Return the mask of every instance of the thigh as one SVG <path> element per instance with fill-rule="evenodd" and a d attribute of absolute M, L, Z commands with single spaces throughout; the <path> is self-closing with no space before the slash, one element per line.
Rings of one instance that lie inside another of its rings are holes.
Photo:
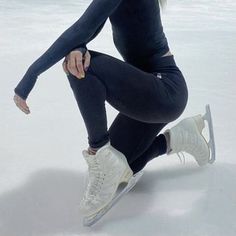
<path fill-rule="evenodd" d="M 175 99 L 170 92 L 178 89 L 178 86 L 171 86 L 157 77 L 155 73 L 146 72 L 130 64 L 119 59 L 106 54 L 90 50 L 91 52 L 90 72 L 95 74 L 97 78 L 103 82 L 106 87 L 106 98 L 107 102 L 119 111 L 129 117 L 137 120 L 149 123 L 166 123 L 174 120 L 182 113 L 183 109 L 180 104 L 176 105 L 179 99 Z"/>
<path fill-rule="evenodd" d="M 136 120 L 129 117 L 119 112 L 111 125 L 109 129 L 109 133 L 111 145 L 115 147 L 115 148 L 123 153 L 126 157 L 129 164 L 130 164 L 134 161 L 147 150 L 152 143 L 156 136 L 167 123 L 147 123 Z"/>

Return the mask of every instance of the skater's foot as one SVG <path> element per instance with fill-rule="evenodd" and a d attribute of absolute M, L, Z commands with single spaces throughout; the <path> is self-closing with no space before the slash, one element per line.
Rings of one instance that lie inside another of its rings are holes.
<path fill-rule="evenodd" d="M 172 128 L 165 131 L 164 134 L 167 140 L 167 155 L 177 153 L 179 157 L 179 152 L 186 152 L 192 155 L 200 166 L 206 165 L 209 161 L 210 155 L 210 148 L 205 138 L 202 133 L 202 131 L 205 126 L 203 118 L 201 115 L 185 118 Z"/>
<path fill-rule="evenodd" d="M 109 144 L 111 143 L 109 141 L 107 144 L 98 149 L 95 155 L 89 155 L 88 151 L 84 150 L 83 155 L 88 165 L 89 175 L 88 184 L 83 198 L 80 204 L 80 208 L 83 212 L 87 216 L 95 213 L 100 210 L 104 207 L 112 200 L 116 193 L 118 187 L 120 183 L 124 182 L 128 183 L 129 179 L 133 176 L 133 172 L 129 166 L 127 162 L 126 157 L 120 152 Z"/>
<path fill-rule="evenodd" d="M 97 222 L 98 220 L 102 218 L 102 216 L 106 214 L 121 198 L 133 188 L 142 176 L 143 174 L 143 170 L 142 170 L 138 172 L 131 177 L 128 183 L 109 203 L 103 208 L 99 211 L 98 211 L 94 214 L 89 216 L 85 216 L 83 220 L 83 225 L 86 226 L 91 226 Z"/>

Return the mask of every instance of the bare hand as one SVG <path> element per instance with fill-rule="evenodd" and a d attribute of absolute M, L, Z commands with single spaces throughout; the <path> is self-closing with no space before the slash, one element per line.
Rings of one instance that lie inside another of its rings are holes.
<path fill-rule="evenodd" d="M 82 52 L 78 51 L 79 50 L 75 50 L 73 51 L 72 51 L 68 54 L 63 62 L 62 66 L 65 73 L 68 74 L 69 72 L 75 76 L 79 79 L 81 79 L 85 77 L 85 72 L 83 71 L 86 71 L 90 64 L 91 55 L 87 49 L 86 53 L 84 54 L 84 58 Z"/>
<path fill-rule="evenodd" d="M 16 94 L 15 94 L 13 99 L 17 107 L 25 113 L 25 114 L 29 114 L 30 112 L 29 108 L 26 103 L 26 101 Z"/>

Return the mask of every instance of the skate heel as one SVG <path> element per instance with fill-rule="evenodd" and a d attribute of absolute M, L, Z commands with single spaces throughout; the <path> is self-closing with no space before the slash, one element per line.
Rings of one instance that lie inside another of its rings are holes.
<path fill-rule="evenodd" d="M 210 138 L 208 144 L 210 147 L 211 153 L 211 157 L 209 161 L 210 164 L 211 162 L 211 164 L 215 161 L 216 157 L 214 156 L 216 156 L 215 145 L 214 136 L 213 125 L 211 113 L 210 106 L 208 103 L 205 107 L 206 112 L 203 117 L 203 118 L 208 124 L 209 134 Z"/>
<path fill-rule="evenodd" d="M 133 175 L 133 174 L 132 170 L 127 168 L 122 177 L 121 176 L 121 181 L 119 182 L 124 182 L 128 183 L 130 179 Z"/>
<path fill-rule="evenodd" d="M 202 131 L 205 126 L 204 120 L 202 116 L 200 114 L 194 117 L 193 118 L 196 124 L 198 129 L 200 132 L 201 134 L 202 132 Z"/>

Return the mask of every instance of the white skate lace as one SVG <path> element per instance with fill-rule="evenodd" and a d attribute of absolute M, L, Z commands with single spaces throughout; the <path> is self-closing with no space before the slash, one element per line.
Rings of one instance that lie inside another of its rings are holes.
<path fill-rule="evenodd" d="M 185 164 L 185 157 L 183 153 L 184 152 L 189 154 L 194 157 L 196 161 L 200 164 L 205 161 L 206 161 L 206 157 L 207 151 L 206 142 L 204 142 L 204 137 L 201 131 L 197 125 L 198 124 L 199 125 L 201 120 L 197 124 L 196 121 L 192 118 L 193 119 L 187 118 L 189 119 L 181 122 L 180 122 L 178 126 L 174 127 L 172 135 L 171 150 L 170 154 L 171 153 L 175 153 L 178 155 L 179 159 L 182 164 Z M 195 125 L 196 127 L 192 126 Z"/>
<path fill-rule="evenodd" d="M 181 164 L 185 164 L 185 156 L 184 156 L 184 153 L 182 151 L 181 152 L 177 152 L 177 155 L 178 155 L 179 159 L 180 160 Z M 181 157 L 179 153 L 181 153 L 182 154 L 182 158 Z M 182 159 L 183 158 L 183 159 Z"/>
<path fill-rule="evenodd" d="M 102 184 L 103 186 L 105 174 L 100 170 L 99 163 L 97 163 L 97 161 L 94 157 L 94 160 L 88 162 L 89 168 L 88 167 L 89 175 L 89 184 L 87 185 L 86 192 L 84 196 L 84 200 L 88 200 L 89 201 L 95 198 L 100 191 L 101 189 Z"/>
<path fill-rule="evenodd" d="M 197 145 L 198 141 L 198 139 L 196 135 L 195 134 L 191 134 L 191 135 L 187 132 L 186 132 L 181 129 L 180 128 L 178 133 L 177 131 L 178 138 L 177 136 L 175 145 L 176 154 L 178 155 L 179 159 L 182 164 L 185 164 L 185 156 L 183 152 L 184 151 L 189 153 L 194 156 L 199 152 L 199 146 Z M 181 156 L 182 154 L 182 158 Z"/>

